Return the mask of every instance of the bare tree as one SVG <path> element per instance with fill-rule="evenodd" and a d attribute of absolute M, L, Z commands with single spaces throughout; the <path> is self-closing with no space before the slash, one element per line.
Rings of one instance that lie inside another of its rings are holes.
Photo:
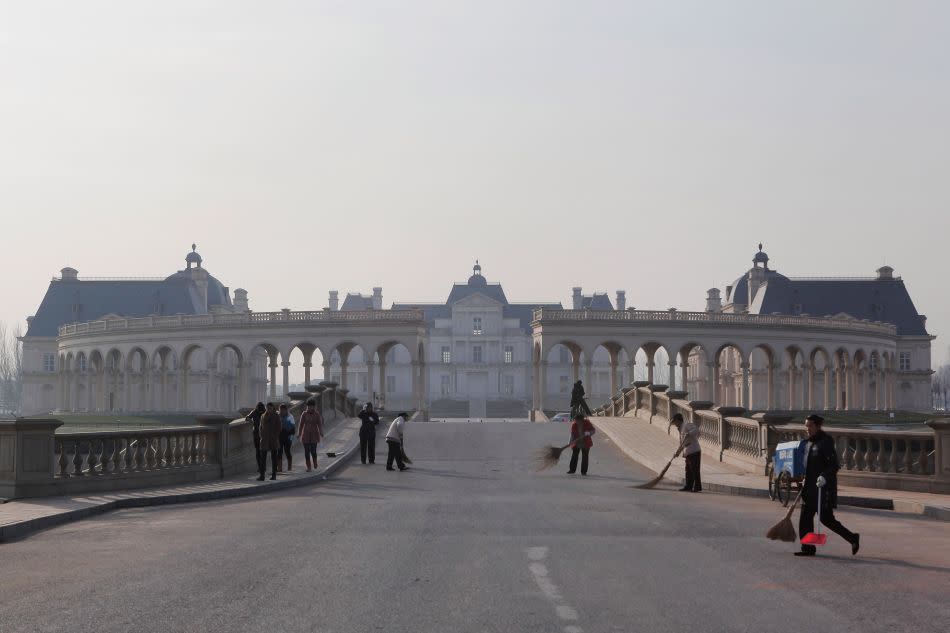
<path fill-rule="evenodd" d="M 22 392 L 22 377 L 23 367 L 21 335 L 20 327 L 16 326 L 13 331 L 9 332 L 5 324 L 0 323 L 0 412 L 11 413 L 16 413 L 20 411 Z"/>
<path fill-rule="evenodd" d="M 950 399 L 950 363 L 946 363 L 936 369 L 932 377 L 933 404 L 934 408 L 946 410 L 950 407 L 950 402 L 947 401 Z"/>

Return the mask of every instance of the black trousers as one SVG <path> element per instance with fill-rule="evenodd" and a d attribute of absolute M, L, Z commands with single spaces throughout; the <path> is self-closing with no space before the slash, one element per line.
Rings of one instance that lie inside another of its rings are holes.
<path fill-rule="evenodd" d="M 684 489 L 692 491 L 702 491 L 701 474 L 701 451 L 685 456 L 685 480 Z"/>
<path fill-rule="evenodd" d="M 276 476 L 278 460 L 278 450 L 258 450 L 258 457 L 259 473 L 262 478 L 265 474 L 266 464 L 267 458 L 267 454 L 270 453 L 272 474 Z"/>
<path fill-rule="evenodd" d="M 402 450 L 401 443 L 396 441 L 387 440 L 388 451 L 386 468 L 391 470 L 394 459 L 400 470 L 404 469 L 405 465 L 402 456 Z"/>
<path fill-rule="evenodd" d="M 313 467 L 316 468 L 317 464 L 317 443 L 305 443 L 303 444 L 305 456 L 305 461 L 309 466 L 312 460 Z"/>
<path fill-rule="evenodd" d="M 834 515 L 832 505 L 823 499 L 819 518 L 822 524 L 848 542 L 853 544 L 855 535 L 839 522 Z M 814 532 L 814 515 L 818 513 L 817 502 L 817 494 L 815 494 L 804 500 L 800 515 L 799 528 L 799 538 L 803 537 L 810 532 Z M 801 544 L 801 551 L 815 553 L 816 547 L 812 545 Z"/>
<path fill-rule="evenodd" d="M 365 464 L 368 458 L 369 463 L 374 463 L 375 459 L 375 430 L 366 432 L 361 430 L 359 435 L 361 462 Z"/>
<path fill-rule="evenodd" d="M 581 474 L 588 474 L 589 453 L 590 449 L 586 447 L 580 448 L 575 446 L 572 450 L 572 455 L 569 466 L 569 472 L 574 473 L 577 468 L 578 459 L 579 453 L 581 456 Z"/>
<path fill-rule="evenodd" d="M 260 449 L 260 436 L 256 433 L 253 438 L 254 442 L 258 468 L 262 476 L 266 466 L 266 453 L 262 453 Z"/>

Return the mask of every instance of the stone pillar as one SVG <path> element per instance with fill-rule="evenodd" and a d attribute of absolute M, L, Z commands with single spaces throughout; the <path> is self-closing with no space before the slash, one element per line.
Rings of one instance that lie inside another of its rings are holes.
<path fill-rule="evenodd" d="M 290 392 L 289 378 L 289 374 L 290 362 L 285 360 L 281 362 L 282 370 L 283 390 L 282 388 L 283 394 L 282 395 L 286 398 Z M 345 387 L 345 383 L 343 386 Z"/>
<path fill-rule="evenodd" d="M 879 411 L 884 410 L 883 401 L 883 383 L 884 373 L 882 369 L 878 369 L 875 378 L 875 409 Z"/>
<path fill-rule="evenodd" d="M 304 369 L 304 387 L 311 385 L 311 371 L 312 363 L 310 360 L 306 360 L 303 365 Z"/>
<path fill-rule="evenodd" d="M 411 361 L 411 378 L 412 400 L 417 409 L 422 409 L 419 405 L 421 398 L 421 386 L 420 365 L 419 361 Z"/>
<path fill-rule="evenodd" d="M 179 370 L 178 408 L 178 410 L 183 412 L 187 410 L 188 402 L 188 379 L 187 368 L 183 367 Z M 127 395 L 131 393 L 131 387 L 127 379 L 126 389 Z"/>
<path fill-rule="evenodd" d="M 950 418 L 929 420 L 926 424 L 933 429 L 935 442 L 934 469 L 934 475 L 935 479 L 941 482 L 950 481 Z"/>
<path fill-rule="evenodd" d="M 538 408 L 542 412 L 545 407 L 545 394 L 547 387 L 547 360 L 542 360 L 539 364 L 539 385 Z"/>
<path fill-rule="evenodd" d="M 709 362 L 707 365 L 708 374 L 707 397 L 708 402 L 717 403 L 719 399 L 718 388 L 718 382 L 719 366 L 713 362 Z"/>
<path fill-rule="evenodd" d="M 775 370 L 779 367 L 770 359 L 767 366 L 767 409 L 771 411 L 776 410 L 775 395 Z"/>
<path fill-rule="evenodd" d="M 348 389 L 348 359 L 343 359 L 341 355 L 341 377 L 340 382 L 341 388 Z"/>
<path fill-rule="evenodd" d="M 636 365 L 635 360 L 628 360 L 627 366 L 628 374 L 628 378 L 627 385 L 632 384 L 635 380 L 635 367 Z"/>
<path fill-rule="evenodd" d="M 56 467 L 54 430 L 63 424 L 58 420 L 37 420 L 20 418 L 15 420 L 0 420 L 0 497 L 7 498 L 29 497 L 51 493 Z"/>
<path fill-rule="evenodd" d="M 378 404 L 374 401 L 375 383 L 375 379 L 376 363 L 371 360 L 366 361 L 367 375 L 367 401 L 372 403 L 375 408 Z"/>
<path fill-rule="evenodd" d="M 619 391 L 618 376 L 618 358 L 616 353 L 612 353 L 610 356 L 610 396 L 613 397 Z"/>
<path fill-rule="evenodd" d="M 215 381 L 216 364 L 212 362 L 208 364 L 207 373 L 207 398 L 206 402 L 207 406 L 206 410 L 210 412 L 217 411 L 217 395 Z"/>
<path fill-rule="evenodd" d="M 807 364 L 804 369 L 807 383 L 807 407 L 810 412 L 815 410 L 814 388 L 815 372 L 814 364 Z"/>
<path fill-rule="evenodd" d="M 835 368 L 835 410 L 844 410 L 844 404 L 842 401 L 842 375 L 843 369 L 840 365 Z"/>
<path fill-rule="evenodd" d="M 831 368 L 827 363 L 823 369 L 822 373 L 823 381 L 823 409 L 827 411 L 832 410 L 831 403 Z"/>
<path fill-rule="evenodd" d="M 580 352 L 572 352 L 572 382 L 580 381 Z"/>
<path fill-rule="evenodd" d="M 593 362 L 592 358 L 585 361 L 585 374 L 584 379 L 586 386 L 587 397 L 591 398 L 593 394 Z"/>
<path fill-rule="evenodd" d="M 650 385 L 654 384 L 654 368 L 655 364 L 652 357 L 647 360 L 647 380 Z"/>
<path fill-rule="evenodd" d="M 680 362 L 681 380 L 680 389 L 688 393 L 689 389 L 688 376 L 688 355 L 681 364 Z M 688 394 L 685 398 L 689 399 Z"/>
<path fill-rule="evenodd" d="M 676 370 L 677 364 L 675 358 L 668 360 L 668 365 L 669 381 L 668 390 L 672 391 L 676 391 Z"/>
<path fill-rule="evenodd" d="M 277 396 L 276 385 L 276 374 L 277 364 L 276 359 L 269 360 L 268 366 L 270 370 L 269 381 L 269 397 L 271 400 L 275 400 Z"/>
<path fill-rule="evenodd" d="M 796 381 L 797 367 L 793 362 L 788 369 L 788 410 L 797 410 L 801 407 L 798 406 L 796 395 Z"/>
<path fill-rule="evenodd" d="M 742 375 L 742 405 L 747 411 L 749 407 L 750 397 L 750 377 L 749 372 L 750 366 L 748 362 L 741 363 Z"/>
<path fill-rule="evenodd" d="M 859 379 L 860 383 L 861 401 L 861 409 L 864 411 L 868 410 L 868 389 L 869 385 L 867 368 L 865 367 L 860 369 Z"/>

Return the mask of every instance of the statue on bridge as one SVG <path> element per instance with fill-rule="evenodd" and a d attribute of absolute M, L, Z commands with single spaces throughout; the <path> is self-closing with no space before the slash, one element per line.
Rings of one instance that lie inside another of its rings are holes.
<path fill-rule="evenodd" d="M 585 399 L 585 391 L 581 380 L 577 380 L 572 389 L 570 405 L 572 420 L 576 415 L 580 414 L 587 416 L 591 415 L 591 411 Z"/>

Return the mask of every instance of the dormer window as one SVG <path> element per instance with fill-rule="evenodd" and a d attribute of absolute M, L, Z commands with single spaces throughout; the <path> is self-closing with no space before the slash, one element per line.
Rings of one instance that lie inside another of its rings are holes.
<path fill-rule="evenodd" d="M 472 332 L 473 336 L 480 336 L 483 334 L 482 323 L 482 317 L 473 317 L 473 327 Z"/>

